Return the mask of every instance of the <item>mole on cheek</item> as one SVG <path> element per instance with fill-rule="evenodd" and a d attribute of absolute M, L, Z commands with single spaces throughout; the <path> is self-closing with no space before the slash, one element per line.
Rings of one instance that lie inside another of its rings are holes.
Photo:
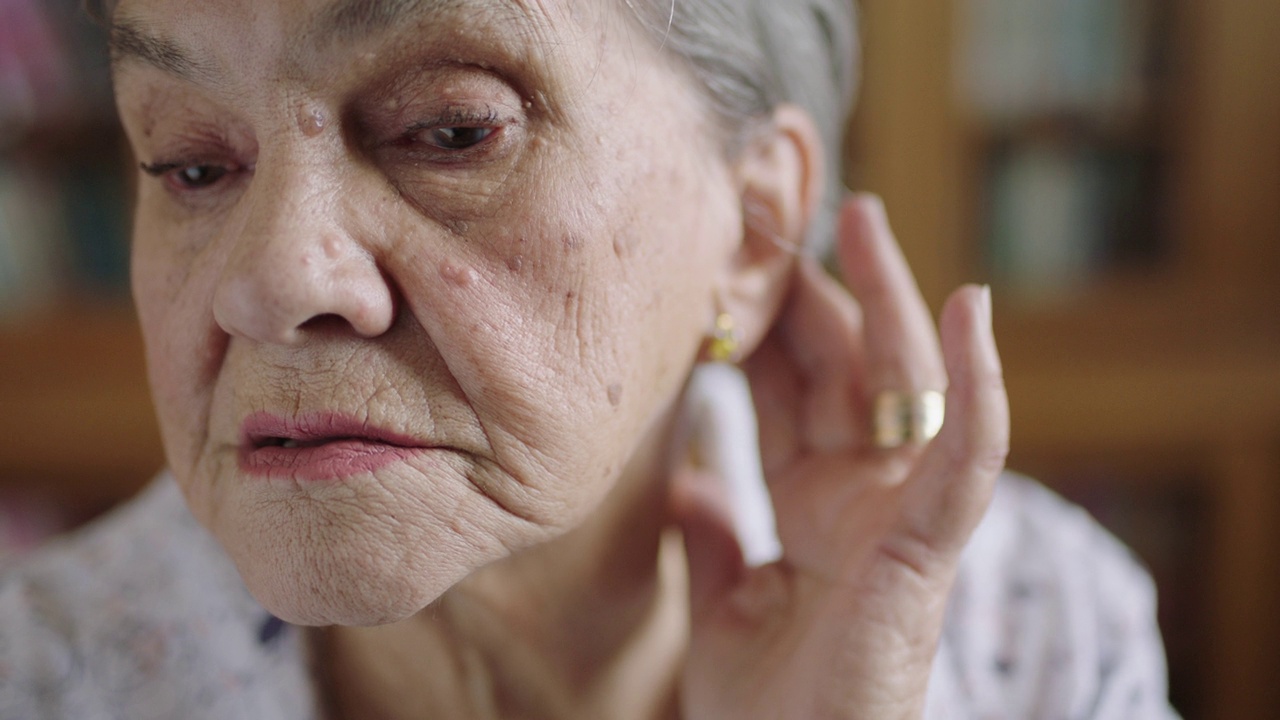
<path fill-rule="evenodd" d="M 516 255 L 507 259 L 506 263 L 509 270 L 514 273 L 518 273 L 522 270 L 524 263 L 524 258 L 520 255 Z"/>
<path fill-rule="evenodd" d="M 614 238 L 612 246 L 614 254 L 619 259 L 626 259 L 633 255 L 633 251 L 636 244 L 636 240 L 635 236 L 628 232 L 619 232 Z"/>
<path fill-rule="evenodd" d="M 476 277 L 476 272 L 470 267 L 456 265 L 448 261 L 440 263 L 439 270 L 440 276 L 449 284 L 462 288 L 467 287 L 475 281 Z"/>
<path fill-rule="evenodd" d="M 314 137 L 320 134 L 325 128 L 327 124 L 327 117 L 321 108 L 304 104 L 297 110 L 296 121 L 301 132 L 308 137 Z"/>
<path fill-rule="evenodd" d="M 613 383 L 608 386 L 607 391 L 607 396 L 610 403 L 613 407 L 619 407 L 623 393 L 623 386 L 619 383 Z"/>

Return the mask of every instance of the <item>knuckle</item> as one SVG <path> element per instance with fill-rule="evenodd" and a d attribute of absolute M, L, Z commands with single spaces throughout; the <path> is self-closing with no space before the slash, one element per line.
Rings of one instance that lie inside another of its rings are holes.
<path fill-rule="evenodd" d="M 1009 451 L 1008 442 L 992 444 L 975 453 L 971 460 L 970 466 L 979 473 L 992 476 L 1000 474 L 1005 468 Z"/>
<path fill-rule="evenodd" d="M 997 475 L 1004 470 L 1009 450 L 1009 445 L 1006 437 L 1002 435 L 997 438 L 992 438 L 979 431 L 959 435 L 957 440 L 947 444 L 946 451 L 948 464 L 956 468 L 964 469 L 984 475 Z"/>

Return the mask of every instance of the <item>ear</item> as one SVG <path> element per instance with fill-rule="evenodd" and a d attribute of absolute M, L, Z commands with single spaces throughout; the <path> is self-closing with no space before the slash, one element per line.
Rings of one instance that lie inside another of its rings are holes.
<path fill-rule="evenodd" d="M 818 130 L 810 115 L 798 106 L 785 104 L 776 109 L 770 123 L 757 130 L 743 149 L 735 170 L 739 184 L 742 206 L 743 230 L 742 241 L 719 283 L 719 310 L 732 314 L 740 342 L 739 356 L 749 355 L 763 339 L 777 316 L 788 289 L 798 255 L 804 251 L 807 230 L 823 196 L 824 171 L 823 148 Z"/>

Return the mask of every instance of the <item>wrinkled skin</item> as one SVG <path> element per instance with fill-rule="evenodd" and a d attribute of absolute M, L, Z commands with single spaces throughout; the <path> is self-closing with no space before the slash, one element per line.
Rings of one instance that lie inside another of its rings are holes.
<path fill-rule="evenodd" d="M 123 3 L 116 16 L 173 38 L 210 69 L 211 83 L 176 81 L 168 73 L 130 62 L 119 72 L 122 115 L 141 161 L 231 168 L 220 180 L 200 188 L 183 187 L 179 173 L 143 181 L 136 231 L 135 285 L 170 462 L 198 517 L 225 543 L 255 592 L 283 617 L 304 622 L 380 622 L 415 612 L 471 570 L 576 524 L 598 501 L 675 399 L 712 311 L 714 269 L 734 253 L 736 200 L 728 169 L 714 154 L 672 147 L 671 138 L 714 145 L 693 95 L 667 73 L 647 73 L 604 32 L 618 19 L 570 18 L 565 10 L 480 41 L 477 36 L 503 24 L 511 10 L 459 11 L 388 40 L 313 48 L 293 40 L 317 3 Z M 252 412 L 287 416 L 338 412 L 415 439 L 433 449 L 341 484 L 247 478 L 236 464 L 242 424 Z M 431 128 L 448 122 L 496 129 L 487 140 L 461 152 L 432 147 Z M 298 115 L 326 118 L 324 130 L 311 137 Z M 642 116 L 635 108 L 643 99 L 667 110 Z M 564 50 L 533 32 L 568 36 Z M 380 597 L 349 595 L 352 586 L 372 586 Z"/>
<path fill-rule="evenodd" d="M 341 667 L 377 653 L 388 636 L 355 627 L 395 623 L 397 647 L 426 655 L 498 657 L 449 607 L 489 606 L 508 654 L 464 673 L 485 675 L 487 683 L 443 682 L 441 665 L 430 701 L 382 709 L 389 716 L 474 717 L 485 703 L 507 714 L 636 717 L 681 712 L 687 717 L 908 717 L 918 713 L 957 555 L 982 512 L 1003 458 L 1007 419 L 984 295 L 961 290 L 943 313 L 941 345 L 875 202 L 851 199 L 840 236 L 843 264 L 859 303 L 793 253 L 817 198 L 822 150 L 804 113 L 787 107 L 735 158 L 691 83 L 614 5 L 576 0 L 431 2 L 394 22 L 338 31 L 325 0 L 123 1 L 117 9 L 117 90 L 122 119 L 143 170 L 135 225 L 134 286 L 168 461 L 195 515 L 223 543 L 254 595 L 272 612 L 297 624 L 338 625 L 326 663 Z M 741 567 L 713 482 L 670 464 L 672 413 L 716 311 L 731 309 L 741 327 L 786 559 L 757 571 Z M 878 389 L 949 388 L 947 425 L 931 446 L 884 453 L 867 447 L 867 403 Z M 676 523 L 686 531 L 691 596 L 675 597 L 657 562 L 661 529 Z M 399 697 L 408 680 L 369 672 L 331 697 L 335 717 L 357 699 Z M 379 459 L 367 465 L 322 463 L 284 439 L 303 428 L 302 446 L 349 443 Z M 639 655 L 653 667 L 633 677 L 644 704 L 596 677 L 611 659 Z M 563 634 L 593 617 L 622 629 L 589 651 Z M 574 612 L 529 613 L 534 598 Z M 255 459 L 265 454 L 291 463 L 284 470 Z M 497 688 L 498 699 L 474 697 L 475 687 Z M 746 204 L 768 216 L 744 223 Z"/>

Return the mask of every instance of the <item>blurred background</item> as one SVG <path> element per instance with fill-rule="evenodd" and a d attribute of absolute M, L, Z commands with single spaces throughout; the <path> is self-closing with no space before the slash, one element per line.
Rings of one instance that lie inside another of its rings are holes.
<path fill-rule="evenodd" d="M 1280 704 L 1280 279 L 1280 2 L 1267 0 L 864 0 L 865 80 L 848 145 L 850 187 L 882 194 L 927 298 L 936 307 L 962 281 L 991 283 L 1013 411 L 1013 468 L 1036 476 L 1083 506 L 1136 550 L 1158 582 L 1174 702 L 1188 720 L 1272 718 Z M 12 558 L 50 534 L 85 521 L 137 490 L 162 463 L 145 384 L 140 341 L 128 300 L 126 236 L 131 161 L 114 118 L 100 32 L 78 14 L 78 0 L 0 0 L 0 549 Z"/>
<path fill-rule="evenodd" d="M 865 85 L 851 128 L 849 185 L 881 193 L 926 296 L 936 309 L 953 286 L 969 281 L 991 282 L 1013 414 L 1011 467 L 1034 475 L 1085 507 L 1137 552 L 1156 578 L 1174 702 L 1187 718 L 1275 718 L 1280 702 L 1280 282 L 1280 1 L 1255 0 L 864 0 Z"/>

